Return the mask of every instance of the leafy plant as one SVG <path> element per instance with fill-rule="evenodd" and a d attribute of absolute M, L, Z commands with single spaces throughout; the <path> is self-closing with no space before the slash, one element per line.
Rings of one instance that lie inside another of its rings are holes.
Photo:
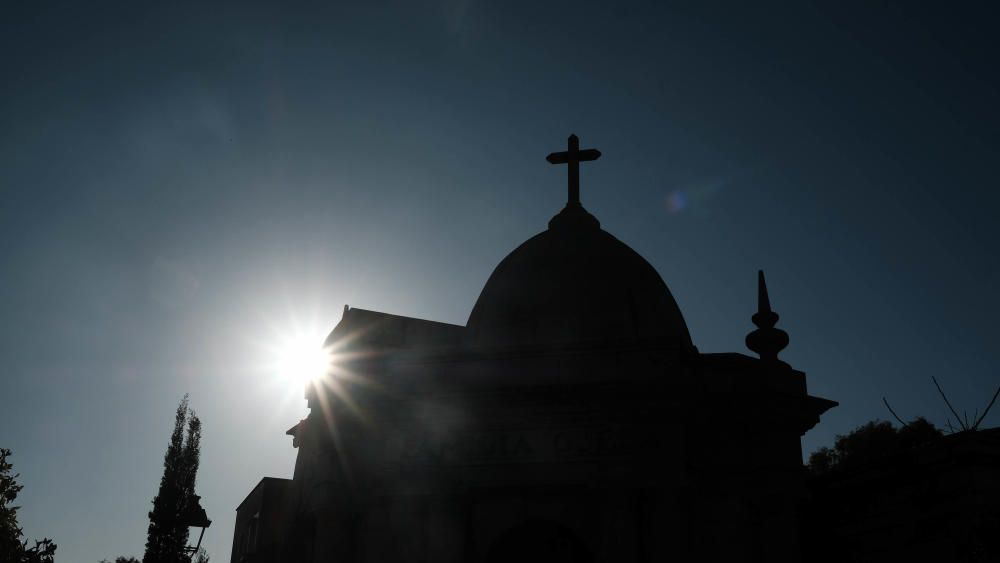
<path fill-rule="evenodd" d="M 23 531 L 17 520 L 17 512 L 20 507 L 12 504 L 23 487 L 17 483 L 18 474 L 12 473 L 14 466 L 6 459 L 12 454 L 9 449 L 0 448 L 0 561 L 14 563 L 53 563 L 56 544 L 50 539 L 34 540 L 34 547 L 28 547 L 28 540 L 23 539 Z"/>
<path fill-rule="evenodd" d="M 810 455 L 808 465 L 811 472 L 818 474 L 859 466 L 892 454 L 908 450 L 918 445 L 926 443 L 942 436 L 942 432 L 926 419 L 921 417 L 897 429 L 889 421 L 871 421 L 847 434 L 836 436 L 833 448 L 822 447 Z"/>

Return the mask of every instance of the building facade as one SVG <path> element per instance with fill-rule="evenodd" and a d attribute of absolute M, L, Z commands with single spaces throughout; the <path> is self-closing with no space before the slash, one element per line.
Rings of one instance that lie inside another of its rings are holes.
<path fill-rule="evenodd" d="M 683 316 L 662 278 L 646 260 L 606 231 L 579 203 L 577 163 L 598 158 L 598 151 L 580 151 L 571 136 L 569 151 L 550 155 L 549 162 L 570 164 L 569 201 L 542 232 L 526 241 L 501 261 L 487 282 L 464 327 L 348 307 L 325 344 L 333 359 L 329 376 L 306 390 L 310 414 L 289 431 L 298 452 L 292 480 L 264 479 L 238 509 L 231 562 L 590 562 L 703 561 L 792 562 L 800 560 L 798 508 L 805 492 L 800 438 L 834 402 L 808 395 L 804 374 L 776 358 L 788 338 L 775 324 L 762 274 L 759 280 L 759 310 L 746 343 L 761 356 L 700 353 L 692 343 Z"/>

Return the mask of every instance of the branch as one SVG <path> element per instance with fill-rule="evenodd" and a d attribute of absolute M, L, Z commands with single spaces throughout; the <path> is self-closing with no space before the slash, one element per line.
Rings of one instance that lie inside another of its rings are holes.
<path fill-rule="evenodd" d="M 935 377 L 932 375 L 932 380 L 936 387 L 939 393 L 942 397 L 945 403 L 949 409 L 955 417 L 958 422 L 962 427 L 963 431 L 968 429 L 967 425 L 963 423 L 961 417 L 957 413 L 950 403 L 948 399 L 938 383 Z"/>
<path fill-rule="evenodd" d="M 907 427 L 908 424 L 902 420 L 892 408 L 887 401 L 885 397 L 883 397 L 882 400 L 886 407 L 893 416 L 903 427 Z"/>
<path fill-rule="evenodd" d="M 975 422 L 973 428 L 978 428 L 978 427 L 992 407 L 1000 394 L 1000 386 L 998 386 L 997 390 L 994 394 L 990 402 L 983 413 Z"/>

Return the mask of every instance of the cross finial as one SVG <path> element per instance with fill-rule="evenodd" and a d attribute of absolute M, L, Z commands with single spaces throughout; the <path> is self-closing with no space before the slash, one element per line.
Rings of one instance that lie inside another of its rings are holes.
<path fill-rule="evenodd" d="M 546 159 L 550 164 L 568 164 L 568 205 L 580 206 L 579 187 L 579 162 L 592 161 L 598 159 L 601 155 L 600 151 L 593 149 L 585 149 L 581 151 L 579 148 L 579 139 L 575 134 L 571 134 L 568 139 L 568 147 L 567 151 L 561 152 L 557 152 L 549 154 Z"/>

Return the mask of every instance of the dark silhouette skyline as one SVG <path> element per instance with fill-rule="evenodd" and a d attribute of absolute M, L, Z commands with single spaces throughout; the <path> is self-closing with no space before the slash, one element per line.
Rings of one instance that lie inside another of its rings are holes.
<path fill-rule="evenodd" d="M 841 402 L 803 440 L 806 454 L 873 418 L 890 418 L 880 398 L 887 397 L 904 421 L 923 414 L 940 427 L 949 414 L 929 380 L 937 376 L 958 411 L 983 406 L 995 387 L 998 268 L 995 173 L 997 142 L 996 8 L 989 4 L 944 5 L 718 5 L 478 3 L 457 1 L 425 5 L 135 4 L 14 6 L 0 22 L 4 88 L 0 94 L 0 281 L 2 394 L 13 398 L 0 415 L 0 445 L 14 450 L 25 487 L 21 517 L 27 537 L 54 537 L 61 559 L 87 561 L 140 552 L 170 412 L 189 390 L 208 429 L 198 487 L 214 523 L 204 540 L 213 558 L 229 553 L 235 505 L 260 475 L 290 476 L 286 424 L 306 411 L 297 386 L 274 375 L 272 347 L 292 335 L 320 342 L 340 318 L 344 304 L 464 325 L 490 272 L 515 243 L 537 232 L 566 201 L 564 170 L 541 161 L 573 131 L 604 155 L 584 168 L 583 200 L 605 228 L 628 243 L 664 277 L 701 352 L 741 350 L 756 309 L 754 272 L 765 270 L 771 303 L 791 341 L 779 358 L 807 370 L 810 393 Z M 997 426 L 997 408 L 982 425 Z M 77 470 L 71 460 L 95 460 Z"/>

